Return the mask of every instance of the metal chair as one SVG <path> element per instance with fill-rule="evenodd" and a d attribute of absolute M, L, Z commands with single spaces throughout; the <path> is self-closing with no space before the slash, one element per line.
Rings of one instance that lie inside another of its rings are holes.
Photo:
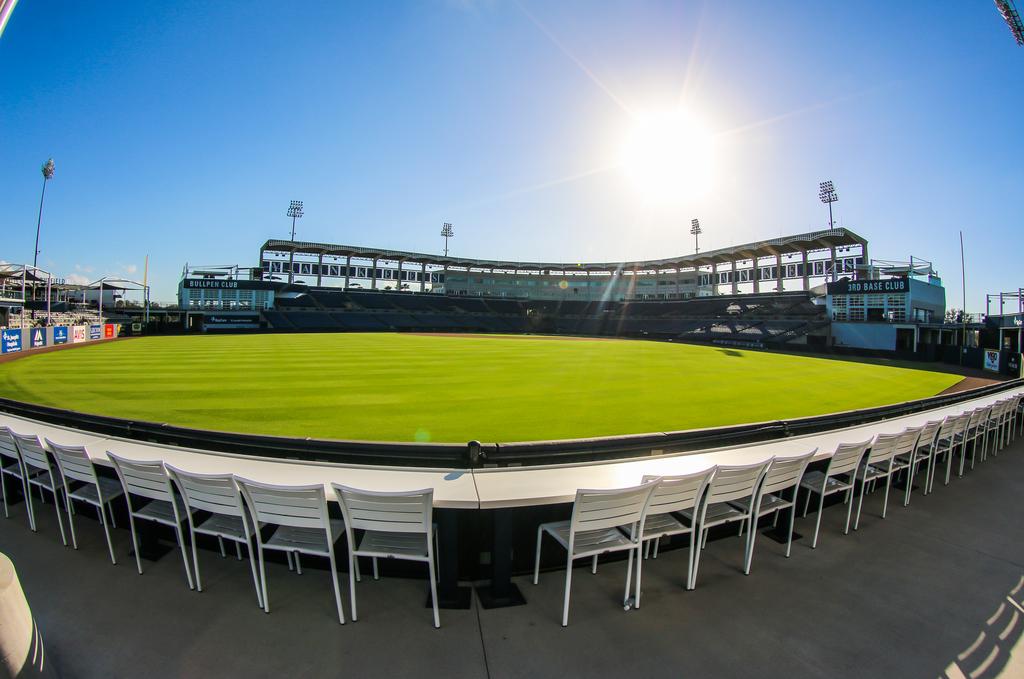
<path fill-rule="evenodd" d="M 24 435 L 12 432 L 21 461 L 27 487 L 26 501 L 30 518 L 30 524 L 33 531 L 37 530 L 34 513 L 34 504 L 31 491 L 33 485 L 40 489 L 40 499 L 45 503 L 44 489 L 53 495 L 62 543 L 67 546 L 62 513 L 60 507 L 63 482 L 60 472 L 54 465 L 37 436 L 33 435 Z"/>
<path fill-rule="evenodd" d="M 909 469 L 908 456 L 915 446 L 921 432 L 921 427 L 909 428 L 898 434 L 879 434 L 875 438 L 857 473 L 857 478 L 862 483 L 853 530 L 858 530 L 864 497 L 868 483 L 873 485 L 883 479 L 885 480 L 885 491 L 881 518 L 886 518 L 888 499 L 893 476 L 902 469 Z"/>
<path fill-rule="evenodd" d="M 774 512 L 776 521 L 783 510 L 789 509 L 790 513 L 787 546 L 785 556 L 789 558 L 791 551 L 792 539 L 796 510 L 796 501 L 800 483 L 811 458 L 818 452 L 816 448 L 807 453 L 785 457 L 775 456 L 767 472 L 758 495 L 759 503 L 752 513 L 752 519 L 749 525 L 749 547 L 744 573 L 749 575 L 756 538 L 758 521 L 762 518 Z M 729 503 L 733 506 L 750 513 L 752 498 L 743 498 Z M 787 491 L 792 491 L 789 498 L 784 497 Z"/>
<path fill-rule="evenodd" d="M 979 444 L 979 440 L 983 441 L 986 429 L 986 425 L 991 406 L 974 409 L 971 413 L 966 430 L 963 437 L 961 451 L 961 460 L 958 475 L 962 477 L 964 473 L 968 444 L 970 444 L 971 450 L 971 469 L 974 469 L 978 451 Z"/>
<path fill-rule="evenodd" d="M 356 590 L 357 560 L 360 556 L 373 558 L 392 558 L 426 563 L 428 567 L 435 629 L 440 627 L 437 595 L 436 560 L 433 519 L 433 489 L 404 492 L 379 492 L 362 490 L 331 483 L 343 513 L 348 546 L 351 611 L 353 621 L 357 620 Z M 356 530 L 362 531 L 357 537 Z"/>
<path fill-rule="evenodd" d="M 93 506 L 97 509 L 98 518 L 103 528 L 112 564 L 117 564 L 109 528 L 116 526 L 111 503 L 123 495 L 123 488 L 117 480 L 99 476 L 92 461 L 84 447 L 59 445 L 47 439 L 46 444 L 54 454 L 62 478 L 73 548 L 78 549 L 74 520 L 73 501 L 77 500 Z M 73 488 L 71 483 L 76 481 L 81 483 Z"/>
<path fill-rule="evenodd" d="M 572 577 L 573 560 L 592 557 L 592 571 L 596 569 L 597 557 L 602 554 L 623 551 L 628 551 L 628 560 L 624 599 L 624 607 L 628 610 L 633 603 L 639 606 L 641 567 L 639 551 L 646 513 L 653 491 L 658 484 L 657 480 L 629 488 L 606 490 L 577 489 L 571 520 L 545 523 L 538 526 L 534 576 L 533 583 L 538 584 L 543 534 L 548 534 L 566 550 L 567 556 L 562 625 L 567 627 Z M 637 582 L 633 602 L 629 599 L 634 553 L 637 557 Z M 629 528 L 625 533 L 620 530 L 621 525 Z"/>
<path fill-rule="evenodd" d="M 809 507 L 811 495 L 816 492 L 819 496 L 819 504 L 811 548 L 815 549 L 817 544 L 825 498 L 829 495 L 846 492 L 844 502 L 848 507 L 844 535 L 849 532 L 853 504 L 852 499 L 855 486 L 856 472 L 872 440 L 868 440 L 860 443 L 840 444 L 828 461 L 825 471 L 813 470 L 805 473 L 799 486 L 807 491 L 803 515 L 806 516 Z"/>
<path fill-rule="evenodd" d="M 256 568 L 256 559 L 252 544 L 253 536 L 257 529 L 255 522 L 251 522 L 242 500 L 241 494 L 232 474 L 200 474 L 187 472 L 165 463 L 165 467 L 171 480 L 177 488 L 184 503 L 191 540 L 196 591 L 202 591 L 196 534 L 216 536 L 222 558 L 226 557 L 224 546 L 225 539 L 235 543 L 237 559 L 241 560 L 241 544 L 245 545 L 248 551 L 251 572 L 259 606 L 263 608 L 261 588 Z M 195 514 L 199 510 L 212 514 L 200 523 L 196 523 Z"/>
<path fill-rule="evenodd" d="M 645 483 L 656 480 L 660 482 L 652 494 L 646 517 L 642 538 L 645 548 L 643 558 L 647 558 L 653 542 L 653 557 L 657 558 L 661 538 L 685 534 L 689 535 L 689 545 L 687 575 L 685 586 L 689 590 L 692 579 L 697 532 L 694 522 L 685 523 L 674 514 L 688 510 L 691 516 L 699 516 L 706 494 L 706 490 L 718 467 L 714 466 L 704 471 L 686 475 L 668 476 L 644 476 L 642 480 Z"/>
<path fill-rule="evenodd" d="M 269 613 L 269 604 L 264 556 L 264 550 L 284 551 L 289 557 L 304 554 L 328 557 L 339 621 L 343 625 L 345 621 L 340 595 L 334 545 L 343 530 L 342 522 L 330 519 L 327 507 L 324 486 L 320 484 L 296 486 L 284 486 L 260 483 L 239 477 L 234 477 L 254 521 L 277 526 L 270 539 L 264 540 L 259 529 L 255 533 L 259 558 L 259 569 L 264 613 Z"/>
<path fill-rule="evenodd" d="M 947 433 L 940 432 L 937 447 L 937 456 L 946 453 L 946 469 L 944 485 L 948 485 L 951 475 L 952 465 L 957 449 L 961 450 L 961 470 L 963 466 L 963 460 L 966 454 L 966 445 L 967 429 L 974 413 L 968 411 L 955 416 L 951 416 L 953 423 Z M 934 473 L 931 486 L 934 486 Z"/>
<path fill-rule="evenodd" d="M 9 518 L 9 512 L 8 493 L 6 483 L 8 476 L 17 480 L 21 487 L 22 494 L 27 504 L 28 489 L 25 480 L 25 476 L 16 442 L 10 429 L 5 426 L 0 426 L 0 492 L 2 496 L 5 518 Z M 30 527 L 34 528 L 34 517 L 29 513 L 28 515 Z"/>
<path fill-rule="evenodd" d="M 700 556 L 706 544 L 709 531 L 712 527 L 740 521 L 740 536 L 745 524 L 753 525 L 753 511 L 739 509 L 731 503 L 746 498 L 751 498 L 750 508 L 758 507 L 762 483 L 772 461 L 770 459 L 760 463 L 734 466 L 719 465 L 708 487 L 707 497 L 696 520 L 699 540 L 698 548 L 694 556 L 694 566 L 688 589 L 694 589 L 699 568 Z M 744 572 L 749 572 L 751 544 L 749 533 L 745 542 L 744 563 Z M 684 511 L 680 514 L 692 523 L 695 515 L 690 511 Z"/>
<path fill-rule="evenodd" d="M 175 532 L 182 559 L 189 588 L 195 589 L 188 561 L 182 525 L 189 510 L 181 499 L 175 495 L 170 479 L 161 461 L 139 461 L 127 459 L 106 451 L 120 479 L 128 508 L 131 536 L 138 573 L 143 574 L 137 532 L 135 522 L 138 519 L 172 527 Z M 137 507 L 133 496 L 146 499 L 146 503 Z"/>
<path fill-rule="evenodd" d="M 923 489 L 924 495 L 929 492 L 928 484 L 936 446 L 936 439 L 943 422 L 938 420 L 927 422 L 920 430 L 920 434 L 913 449 L 906 453 L 897 453 L 898 464 L 904 465 L 907 470 L 907 484 L 905 492 L 903 505 L 908 507 L 914 482 L 921 464 L 925 464 L 926 477 Z"/>

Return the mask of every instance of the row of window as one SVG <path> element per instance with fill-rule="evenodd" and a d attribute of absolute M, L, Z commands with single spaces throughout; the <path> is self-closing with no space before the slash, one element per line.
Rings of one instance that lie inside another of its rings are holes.
<path fill-rule="evenodd" d="M 347 277 L 361 279 L 395 280 L 399 273 L 402 281 L 439 283 L 444 282 L 444 274 L 439 272 L 428 272 L 425 279 L 422 271 L 413 271 L 388 268 L 377 268 L 361 266 L 349 266 L 333 264 L 321 264 L 306 262 L 295 262 L 293 266 L 288 261 L 263 261 L 263 271 L 267 273 L 292 273 L 299 275 L 342 278 Z"/>
<path fill-rule="evenodd" d="M 862 257 L 837 259 L 834 263 L 830 260 L 808 262 L 805 270 L 804 263 L 797 263 L 785 264 L 780 267 L 774 266 L 765 266 L 757 268 L 757 280 L 762 281 L 776 280 L 780 277 L 786 279 L 801 278 L 805 275 L 819 277 L 833 275 L 833 270 L 838 274 L 853 274 L 862 262 Z M 743 283 L 752 282 L 755 276 L 753 268 L 722 271 L 714 273 L 701 273 L 698 278 L 698 284 L 702 286 L 717 284 Z"/>

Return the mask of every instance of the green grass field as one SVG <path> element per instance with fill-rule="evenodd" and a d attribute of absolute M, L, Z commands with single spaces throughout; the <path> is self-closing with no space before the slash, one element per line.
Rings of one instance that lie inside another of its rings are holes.
<path fill-rule="evenodd" d="M 289 334 L 137 338 L 35 355 L 0 364 L 0 396 L 91 413 L 218 430 L 279 435 L 370 440 L 458 442 L 476 439 L 487 442 L 567 438 L 678 430 L 805 416 L 893 403 L 934 395 L 962 379 L 956 375 L 833 360 L 658 342 L 498 336 L 424 336 L 404 334 Z"/>

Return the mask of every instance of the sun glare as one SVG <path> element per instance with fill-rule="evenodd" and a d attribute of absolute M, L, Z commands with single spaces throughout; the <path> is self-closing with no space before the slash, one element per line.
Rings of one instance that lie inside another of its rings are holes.
<path fill-rule="evenodd" d="M 701 121 L 687 111 L 642 114 L 634 118 L 633 125 L 626 136 L 621 153 L 620 164 L 629 181 L 646 202 L 654 204 L 675 204 L 704 196 L 712 188 L 715 166 L 714 140 L 711 133 Z"/>

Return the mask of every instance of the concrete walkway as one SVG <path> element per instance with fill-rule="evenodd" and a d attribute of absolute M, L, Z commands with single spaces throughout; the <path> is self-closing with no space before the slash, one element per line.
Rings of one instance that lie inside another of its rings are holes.
<path fill-rule="evenodd" d="M 136 574 L 126 529 L 114 531 L 118 566 L 110 564 L 101 528 L 85 507 L 78 514 L 79 551 L 61 546 L 52 504 L 37 505 L 39 533 L 28 530 L 24 502 L 12 506 L 10 520 L 0 519 L 0 549 L 12 558 L 42 631 L 49 656 L 65 677 L 115 677 L 245 676 L 642 677 L 716 676 L 855 677 L 1022 676 L 1024 649 L 1014 650 L 1024 628 L 1024 444 L 1019 442 L 982 465 L 927 497 L 916 492 L 908 509 L 893 501 L 886 521 L 879 517 L 883 493 L 868 496 L 859 532 L 843 537 L 844 508 L 826 508 L 818 550 L 809 550 L 814 514 L 797 521 L 797 531 L 809 536 L 795 543 L 791 559 L 784 559 L 784 546 L 759 536 L 751 576 L 741 575 L 742 541 L 730 536 L 708 543 L 695 592 L 682 590 L 687 552 L 674 549 L 645 564 L 643 608 L 626 612 L 620 606 L 624 563 L 604 563 L 595 577 L 583 566 L 575 572 L 570 627 L 559 627 L 563 573 L 544 573 L 538 586 L 517 578 L 529 605 L 507 609 L 442 611 L 442 629 L 432 629 L 423 580 L 365 577 L 358 587 L 360 620 L 338 625 L 327 570 L 309 567 L 300 577 L 281 564 L 268 564 L 271 614 L 258 610 L 247 562 L 200 550 L 204 592 L 189 592 L 177 552 L 144 564 L 145 575 Z M 350 616 L 346 575 L 341 574 L 346 616 Z"/>

